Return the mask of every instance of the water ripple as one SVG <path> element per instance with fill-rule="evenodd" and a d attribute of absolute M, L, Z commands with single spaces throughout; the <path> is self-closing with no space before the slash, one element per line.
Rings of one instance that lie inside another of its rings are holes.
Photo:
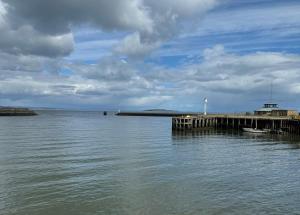
<path fill-rule="evenodd" d="M 171 132 L 171 120 L 167 118 L 103 116 L 97 112 L 42 111 L 39 116 L 24 118 L 0 118 L 0 214 L 154 214 L 299 214 L 300 208 L 298 203 L 300 192 L 300 161 L 299 140 L 295 137 L 273 136 L 253 136 L 232 132 L 208 131 L 182 132 Z"/>

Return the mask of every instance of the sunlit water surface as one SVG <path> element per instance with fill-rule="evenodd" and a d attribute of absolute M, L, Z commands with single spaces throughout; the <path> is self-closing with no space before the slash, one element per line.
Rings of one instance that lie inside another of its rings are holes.
<path fill-rule="evenodd" d="M 300 214 L 300 142 L 294 137 L 259 136 L 226 132 L 202 131 L 190 133 L 171 133 L 171 118 L 101 116 L 101 112 L 84 112 L 42 111 L 38 117 L 0 117 L 0 214 L 33 215 L 41 215 L 80 214 L 84 215 L 105 214 L 218 214 Z"/>

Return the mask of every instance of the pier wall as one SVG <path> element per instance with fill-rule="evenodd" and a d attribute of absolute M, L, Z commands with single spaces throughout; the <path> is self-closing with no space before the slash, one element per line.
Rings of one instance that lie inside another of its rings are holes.
<path fill-rule="evenodd" d="M 172 117 L 172 130 L 188 130 L 206 128 L 234 129 L 250 128 L 263 129 L 269 129 L 274 132 L 281 131 L 288 133 L 300 135 L 300 119 L 295 119 L 291 117 L 282 117 L 260 116 L 254 116 L 226 115 L 206 115 L 208 116 L 201 115 L 196 116 L 188 116 Z"/>

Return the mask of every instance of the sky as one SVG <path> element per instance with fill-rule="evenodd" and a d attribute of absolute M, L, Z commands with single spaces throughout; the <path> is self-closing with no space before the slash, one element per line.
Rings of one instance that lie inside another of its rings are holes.
<path fill-rule="evenodd" d="M 154 108 L 187 111 L 203 111 L 203 99 L 208 98 L 208 112 L 236 112 L 253 111 L 272 99 L 270 95 L 272 85 L 273 97 L 272 102 L 279 103 L 281 107 L 300 109 L 300 17 L 300 0 L 117 0 L 43 0 L 0 0 L 0 106 L 17 106 L 93 110 L 141 110 Z"/>

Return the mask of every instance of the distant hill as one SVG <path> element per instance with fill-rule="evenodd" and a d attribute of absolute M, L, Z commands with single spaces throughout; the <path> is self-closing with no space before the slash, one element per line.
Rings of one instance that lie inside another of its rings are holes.
<path fill-rule="evenodd" d="M 178 112 L 178 111 L 163 109 L 147 109 L 149 110 L 145 110 L 143 111 L 150 112 Z"/>

